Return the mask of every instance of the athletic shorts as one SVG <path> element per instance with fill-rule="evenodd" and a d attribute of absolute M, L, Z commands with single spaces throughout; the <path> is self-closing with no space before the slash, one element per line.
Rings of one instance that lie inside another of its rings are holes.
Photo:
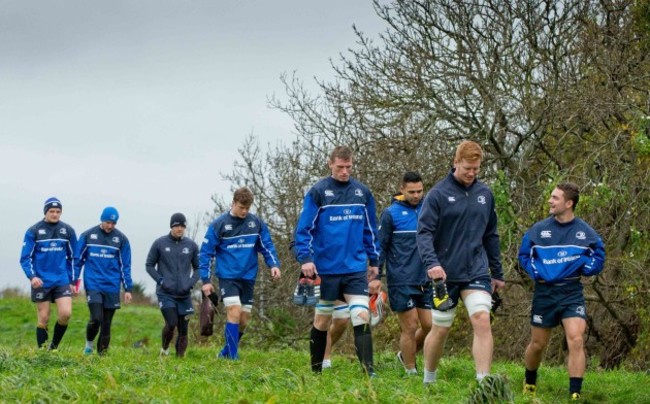
<path fill-rule="evenodd" d="M 118 309 L 121 307 L 120 302 L 120 293 L 107 292 L 93 291 L 86 290 L 87 302 L 89 304 L 103 304 L 103 307 L 107 309 Z"/>
<path fill-rule="evenodd" d="M 237 279 L 227 279 L 219 278 L 219 286 L 222 300 L 228 297 L 238 296 L 242 305 L 252 305 L 254 300 L 253 296 L 255 281 L 251 280 Z"/>
<path fill-rule="evenodd" d="M 31 298 L 32 302 L 38 303 L 43 302 L 54 302 L 58 299 L 64 297 L 72 297 L 72 293 L 70 285 L 60 285 L 47 288 L 39 287 L 41 288 L 31 288 Z"/>
<path fill-rule="evenodd" d="M 578 317 L 586 320 L 586 310 L 582 283 L 573 281 L 568 283 L 554 284 L 536 283 L 533 297 L 531 313 L 531 325 L 543 328 L 552 328 L 560 324 L 563 318 Z"/>
<path fill-rule="evenodd" d="M 319 275 L 321 279 L 321 284 L 320 288 L 321 294 L 321 300 L 330 301 L 340 300 L 345 301 L 344 295 L 356 295 L 367 296 L 369 292 L 368 286 L 367 273 L 364 271 L 355 273 L 332 275 Z"/>
<path fill-rule="evenodd" d="M 491 296 L 492 292 L 491 278 L 489 276 L 485 276 L 473 280 L 468 282 L 446 282 L 447 289 L 450 299 L 452 299 L 453 303 L 452 307 L 449 309 L 456 307 L 460 299 L 461 291 L 466 290 L 479 290 L 484 291 Z"/>
<path fill-rule="evenodd" d="M 407 285 L 405 286 L 388 286 L 388 296 L 391 309 L 396 312 L 405 312 L 415 308 L 426 309 L 432 309 L 432 289 L 430 285 L 421 285 L 419 286 Z"/>
<path fill-rule="evenodd" d="M 160 309 L 176 308 L 178 315 L 183 316 L 190 315 L 195 312 L 192 301 L 191 295 L 184 297 L 177 297 L 163 293 L 157 293 L 158 300 Z"/>

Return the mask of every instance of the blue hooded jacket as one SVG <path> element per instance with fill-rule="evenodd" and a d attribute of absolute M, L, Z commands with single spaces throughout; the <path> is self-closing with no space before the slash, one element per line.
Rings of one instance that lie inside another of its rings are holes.
<path fill-rule="evenodd" d="M 399 194 L 393 198 L 390 206 L 383 211 L 380 219 L 379 232 L 381 251 L 379 262 L 380 270 L 386 264 L 387 286 L 424 285 L 428 280 L 427 273 L 418 252 L 416 241 L 417 221 L 422 205 L 422 200 L 416 207 L 405 201 L 403 195 Z"/>

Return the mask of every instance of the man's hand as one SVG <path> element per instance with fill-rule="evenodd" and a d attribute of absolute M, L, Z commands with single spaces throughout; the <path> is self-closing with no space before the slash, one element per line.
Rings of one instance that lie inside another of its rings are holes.
<path fill-rule="evenodd" d="M 125 292 L 124 295 L 124 300 L 125 304 L 129 304 L 132 300 L 132 296 L 131 292 Z"/>
<path fill-rule="evenodd" d="M 446 273 L 442 267 L 442 266 L 438 265 L 428 269 L 427 273 L 429 277 L 430 278 L 434 280 L 442 279 L 443 281 L 446 280 Z"/>
<path fill-rule="evenodd" d="M 309 278 L 313 278 L 314 276 L 318 274 L 315 264 L 313 262 L 309 262 L 307 263 L 306 263 L 301 266 L 301 270 L 304 276 Z"/>
<path fill-rule="evenodd" d="M 206 283 L 208 284 L 204 284 L 201 289 L 204 295 L 207 297 L 212 293 L 214 292 L 214 286 L 210 283 Z"/>
<path fill-rule="evenodd" d="M 381 291 L 382 286 L 382 282 L 379 280 L 375 279 L 375 280 L 370 281 L 368 286 L 369 288 L 369 294 L 379 294 Z"/>
<path fill-rule="evenodd" d="M 275 280 L 280 279 L 281 275 L 281 272 L 279 268 L 277 267 L 272 267 L 271 270 L 271 276 L 273 280 Z"/>
<path fill-rule="evenodd" d="M 492 290 L 494 292 L 495 292 L 505 288 L 505 281 L 492 278 L 494 279 L 491 280 Z"/>
<path fill-rule="evenodd" d="M 367 277 L 368 281 L 372 281 L 376 279 L 378 277 L 379 271 L 377 266 L 369 266 L 368 269 L 367 273 Z"/>
<path fill-rule="evenodd" d="M 33 289 L 34 288 L 39 288 L 43 286 L 43 282 L 40 278 L 35 276 L 35 277 L 32 278 L 30 282 Z"/>

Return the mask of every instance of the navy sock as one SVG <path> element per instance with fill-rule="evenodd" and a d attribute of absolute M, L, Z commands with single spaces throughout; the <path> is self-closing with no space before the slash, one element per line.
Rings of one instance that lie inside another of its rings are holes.
<path fill-rule="evenodd" d="M 36 329 L 36 333 L 37 345 L 39 348 L 43 346 L 46 342 L 48 339 L 48 332 L 46 328 L 37 327 Z"/>
<path fill-rule="evenodd" d="M 537 369 L 533 370 L 530 370 L 526 368 L 525 371 L 525 383 L 528 384 L 532 385 L 536 385 L 537 375 Z"/>
<path fill-rule="evenodd" d="M 55 325 L 54 329 L 53 338 L 50 347 L 52 349 L 57 349 L 59 344 L 63 337 L 66 331 L 68 326 L 66 325 L 62 325 L 57 322 Z"/>
<path fill-rule="evenodd" d="M 569 385 L 570 390 L 570 394 L 576 393 L 580 393 L 581 391 L 582 384 L 583 380 L 583 378 L 579 377 L 570 377 L 570 387 Z"/>
<path fill-rule="evenodd" d="M 317 372 L 322 372 L 322 364 L 325 352 L 327 341 L 327 331 L 322 331 L 312 327 L 310 339 L 310 349 L 311 365 L 312 371 Z"/>
<path fill-rule="evenodd" d="M 369 324 L 361 324 L 363 325 L 354 326 L 354 340 L 357 356 L 363 367 L 366 372 L 371 373 L 373 372 L 373 353 L 372 338 Z"/>

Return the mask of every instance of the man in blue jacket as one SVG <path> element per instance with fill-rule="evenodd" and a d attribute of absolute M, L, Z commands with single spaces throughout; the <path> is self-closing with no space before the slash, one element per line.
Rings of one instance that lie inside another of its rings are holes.
<path fill-rule="evenodd" d="M 401 179 L 400 193 L 394 196 L 391 205 L 383 211 L 380 220 L 379 231 L 381 250 L 379 268 L 386 267 L 388 294 L 391 309 L 397 313 L 401 330 L 399 351 L 397 357 L 404 367 L 407 375 L 416 374 L 416 352 L 422 349 L 425 338 L 431 328 L 432 292 L 426 269 L 418 253 L 416 238 L 417 223 L 424 194 L 422 177 L 416 172 L 406 172 Z"/>
<path fill-rule="evenodd" d="M 188 316 L 194 314 L 194 308 L 192 303 L 191 292 L 199 277 L 199 260 L 198 256 L 199 248 L 193 240 L 184 236 L 186 228 L 186 217 L 181 213 L 174 213 L 170 219 L 170 232 L 154 241 L 152 245 L 146 260 L 146 271 L 157 283 L 156 293 L 165 324 L 162 330 L 162 347 L 160 352 L 161 356 L 169 356 L 169 346 L 174 336 L 175 329 L 179 329 L 175 345 L 176 357 L 184 357 L 188 344 Z"/>
<path fill-rule="evenodd" d="M 435 383 L 437 369 L 455 314 L 456 305 L 461 298 L 467 310 L 473 330 L 473 343 L 472 348 L 477 380 L 481 381 L 490 372 L 493 349 L 493 341 L 490 322 L 491 293 L 505 286 L 500 258 L 497 218 L 493 194 L 490 189 L 477 178 L 483 156 L 482 148 L 473 141 L 463 141 L 458 146 L 455 155 L 453 168 L 446 178 L 436 184 L 425 197 L 419 219 L 416 239 L 419 253 L 429 276 L 432 280 L 445 280 L 452 304 L 446 311 L 433 309 L 433 325 L 425 340 L 424 351 L 425 364 L 424 384 Z"/>
<path fill-rule="evenodd" d="M 369 281 L 375 280 L 378 274 L 379 245 L 376 223 L 375 199 L 369 189 L 363 184 L 350 176 L 353 164 L 353 153 L 347 146 L 337 146 L 329 156 L 331 176 L 320 180 L 305 195 L 303 208 L 295 230 L 295 254 L 305 277 L 321 276 L 321 298 L 315 309 L 315 314 L 310 340 L 311 367 L 314 372 L 321 372 L 327 340 L 327 333 L 336 300 L 346 301 L 349 306 L 351 320 L 354 328 L 354 339 L 357 356 L 368 375 L 374 376 L 372 340 L 369 324 Z"/>
<path fill-rule="evenodd" d="M 124 299 L 127 304 L 131 301 L 132 280 L 131 275 L 131 250 L 128 238 L 115 227 L 120 215 L 115 207 L 105 207 L 100 217 L 100 224 L 89 229 L 81 234 L 75 253 L 75 277 L 80 279 L 82 268 L 84 284 L 90 316 L 86 329 L 86 345 L 84 349 L 84 354 L 91 354 L 93 350 L 94 340 L 98 333 L 97 352 L 101 355 L 107 352 L 110 342 L 112 320 L 116 310 L 120 308 L 120 291 L 122 286 L 125 290 Z"/>
<path fill-rule="evenodd" d="M 279 259 L 266 224 L 256 215 L 248 213 L 255 197 L 248 188 L 242 187 L 235 191 L 230 211 L 221 215 L 209 225 L 200 250 L 200 272 L 203 285 L 202 290 L 207 297 L 214 292 L 214 287 L 211 283 L 211 266 L 213 261 L 222 299 L 227 313 L 227 321 L 224 332 L 225 344 L 218 356 L 226 359 L 235 360 L 239 358 L 238 351 L 239 342 L 244 332 L 252 311 L 254 287 L 258 271 L 258 253 L 263 255 L 266 265 L 270 268 L 272 280 L 277 280 L 281 276 Z"/>
<path fill-rule="evenodd" d="M 531 340 L 525 352 L 525 374 L 524 393 L 534 395 L 536 389 L 537 371 L 541 362 L 544 349 L 548 344 L 552 329 L 561 323 L 564 329 L 569 353 L 568 360 L 569 388 L 571 399 L 579 400 L 585 368 L 584 335 L 586 328 L 586 310 L 582 284 L 580 280 L 582 276 L 595 276 L 603 270 L 605 259 L 604 245 L 598 233 L 586 223 L 575 216 L 574 212 L 579 200 L 579 188 L 573 183 L 561 183 L 553 190 L 548 202 L 550 206 L 549 212 L 551 216 L 533 225 L 524 236 L 518 257 L 521 266 L 535 282 L 535 286 L 531 312 Z"/>
<path fill-rule="evenodd" d="M 57 319 L 52 340 L 49 346 L 52 350 L 57 348 L 66 331 L 72 310 L 72 295 L 74 291 L 73 257 L 77 240 L 75 232 L 72 227 L 59 220 L 62 213 L 62 205 L 59 199 L 52 197 L 45 201 L 43 210 L 44 214 L 44 219 L 30 227 L 25 233 L 20 260 L 21 266 L 31 285 L 31 300 L 37 304 L 38 324 L 36 330 L 37 347 L 43 347 L 48 339 L 48 325 L 50 314 L 50 303 L 56 303 L 57 309 Z"/>

